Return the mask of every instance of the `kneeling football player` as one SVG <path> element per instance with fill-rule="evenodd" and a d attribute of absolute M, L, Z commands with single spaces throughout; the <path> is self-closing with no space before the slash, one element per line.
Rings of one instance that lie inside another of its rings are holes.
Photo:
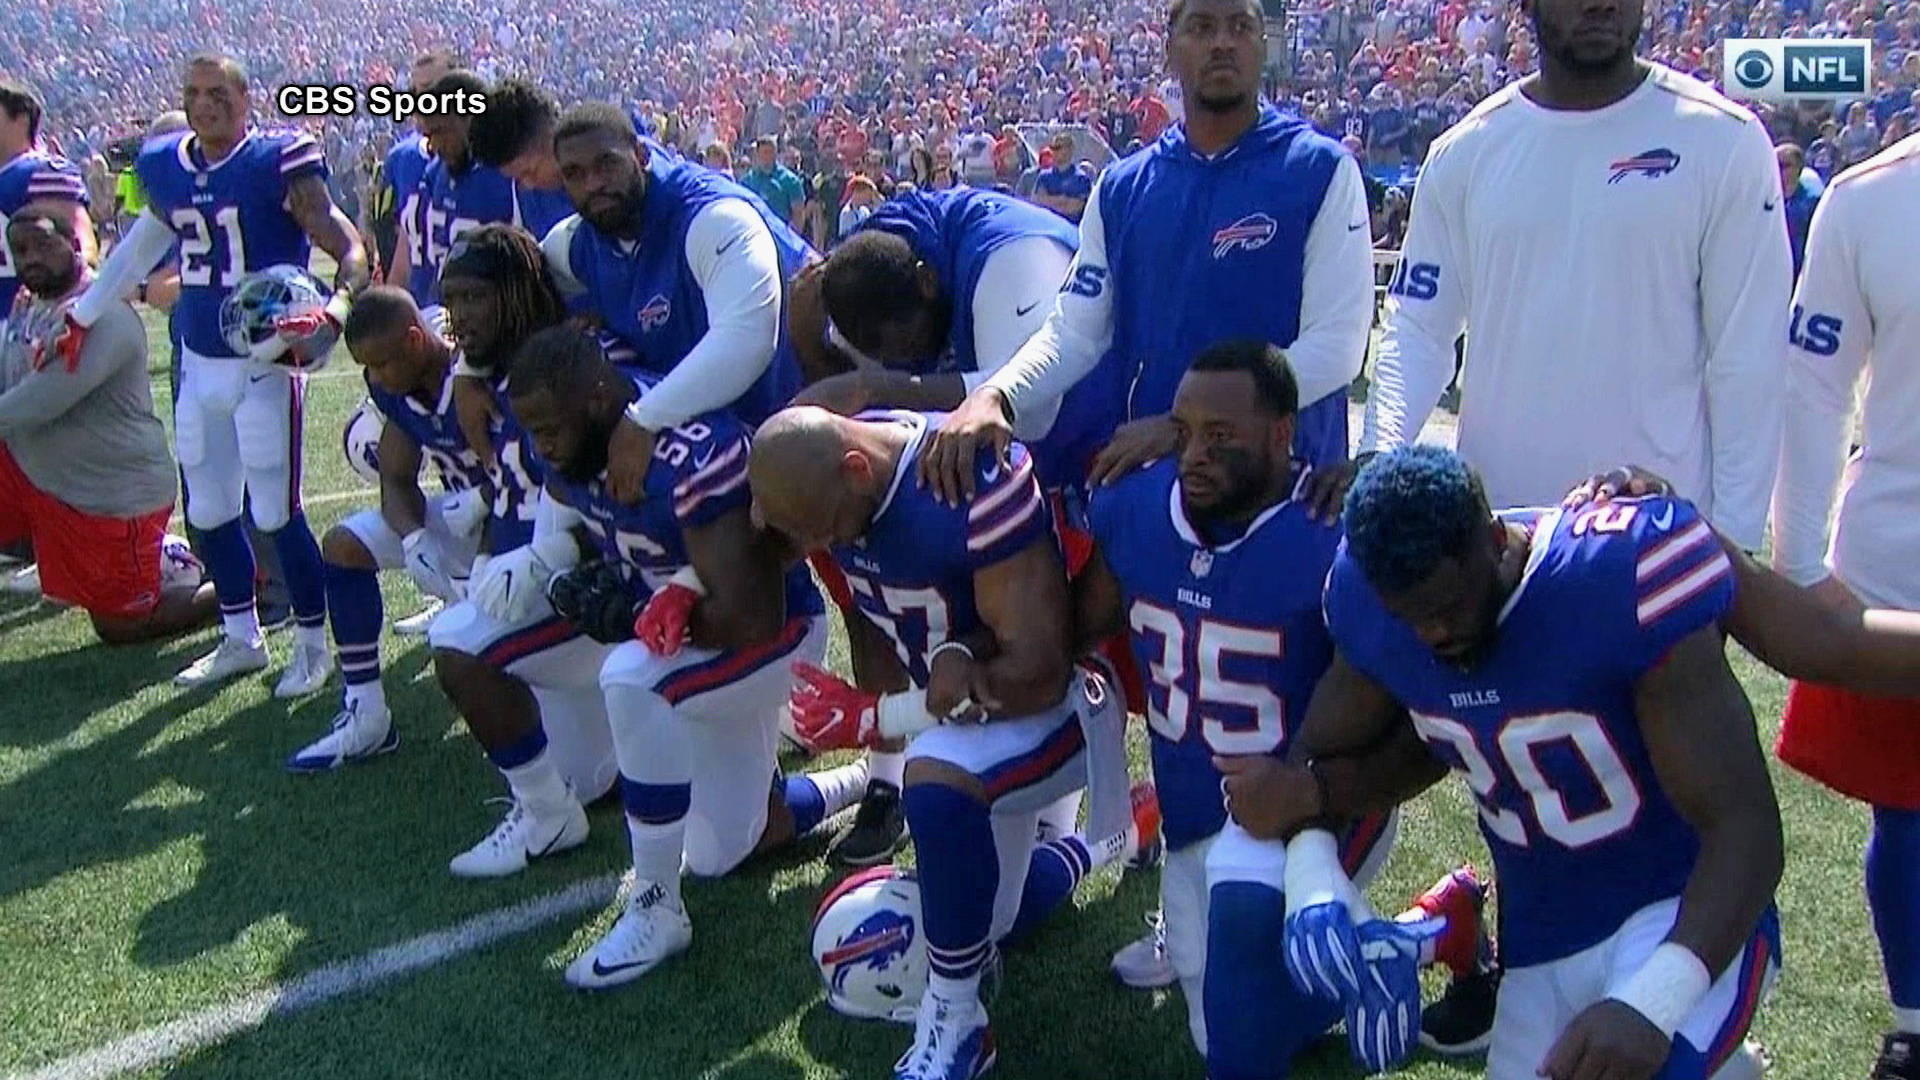
<path fill-rule="evenodd" d="M 912 679 L 912 689 L 874 699 L 822 671 L 805 667 L 793 700 L 796 729 L 815 746 L 851 746 L 909 737 L 904 804 L 915 842 L 932 976 L 918 1007 L 914 1043 L 894 1068 L 899 1080 L 968 1080 L 992 1067 L 996 1051 L 979 985 L 1000 941 L 1040 922 L 1092 869 L 1138 845 L 1125 778 L 1122 708 L 1102 676 L 1075 668 L 1069 661 L 1070 615 L 1065 571 L 1048 511 L 1025 448 L 1015 445 L 1009 464 L 982 453 L 975 497 L 947 506 L 911 479 L 931 423 L 924 414 L 904 412 L 845 419 L 813 406 L 776 413 L 758 432 L 750 460 L 754 503 L 765 524 L 803 550 L 829 549 L 846 574 L 863 611 L 891 638 Z M 1089 843 L 1077 834 L 1035 844 L 1040 813 L 1092 780 Z"/>
<path fill-rule="evenodd" d="M 858 799 L 868 774 L 863 762 L 807 776 L 782 777 L 776 759 L 779 713 L 790 687 L 789 665 L 821 662 L 828 638 L 823 604 L 804 566 L 783 571 L 783 549 L 751 524 L 747 432 L 730 414 L 710 413 L 658 435 L 639 504 L 627 505 L 606 490 L 607 447 L 626 408 L 652 388 L 653 377 L 616 369 L 593 337 L 564 326 L 535 334 L 515 359 L 510 377 L 510 403 L 545 465 L 545 496 L 562 520 L 577 523 L 593 538 L 594 555 L 549 586 L 554 603 L 610 649 L 598 676 L 611 720 L 635 868 L 635 882 L 624 912 L 609 933 L 568 966 L 566 981 L 580 988 L 604 988 L 632 981 L 690 945 L 692 929 L 681 895 L 681 867 L 699 876 L 722 876 L 749 857 L 805 834 Z M 651 593 L 688 633 L 634 640 L 636 612 Z"/>

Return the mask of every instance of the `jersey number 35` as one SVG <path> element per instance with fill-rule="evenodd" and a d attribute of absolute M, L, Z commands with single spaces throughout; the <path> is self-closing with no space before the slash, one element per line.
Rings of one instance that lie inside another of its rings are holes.
<path fill-rule="evenodd" d="M 1185 740 L 1197 710 L 1203 739 L 1217 753 L 1226 755 L 1267 754 L 1278 748 L 1284 736 L 1284 704 L 1279 694 L 1263 683 L 1233 680 L 1225 674 L 1225 660 L 1235 656 L 1257 661 L 1277 661 L 1284 655 L 1284 635 L 1278 630 L 1255 628 L 1202 619 L 1190 629 L 1174 611 L 1137 600 L 1130 608 L 1130 625 L 1148 663 L 1149 691 L 1149 722 L 1155 732 L 1173 742 Z M 1154 656 L 1150 641 L 1158 639 L 1159 655 Z"/>

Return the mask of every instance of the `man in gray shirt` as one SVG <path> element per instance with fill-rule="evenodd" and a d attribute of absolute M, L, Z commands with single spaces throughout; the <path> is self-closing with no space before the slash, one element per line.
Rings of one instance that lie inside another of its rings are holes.
<path fill-rule="evenodd" d="M 47 596 L 87 610 L 102 640 L 115 645 L 167 636 L 211 621 L 218 608 L 211 586 L 195 582 L 167 585 L 161 549 L 174 500 L 177 473 L 151 398 L 144 327 L 130 305 L 115 303 L 94 327 L 78 357 L 70 364 L 42 346 L 64 323 L 66 308 L 88 283 L 70 222 L 32 205 L 17 212 L 7 222 L 5 236 L 22 288 L 0 343 L 0 535 L 0 544 L 31 537 Z"/>

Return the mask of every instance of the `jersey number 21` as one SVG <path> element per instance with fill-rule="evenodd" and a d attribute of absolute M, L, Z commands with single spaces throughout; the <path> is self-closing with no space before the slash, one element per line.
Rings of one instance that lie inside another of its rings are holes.
<path fill-rule="evenodd" d="M 181 241 L 181 285 L 186 286 L 214 286 L 220 288 L 231 288 L 237 285 L 245 269 L 246 261 L 238 206 L 225 206 L 218 209 L 210 222 L 202 209 L 185 207 L 174 210 L 170 220 Z"/>

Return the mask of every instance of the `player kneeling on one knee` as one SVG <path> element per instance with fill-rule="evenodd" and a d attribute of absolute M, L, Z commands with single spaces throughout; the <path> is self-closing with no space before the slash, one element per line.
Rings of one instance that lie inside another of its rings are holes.
<path fill-rule="evenodd" d="M 88 280 L 68 215 L 33 204 L 16 212 L 6 224 L 5 240 L 24 291 L 0 342 L 0 449 L 0 547 L 29 539 L 39 562 L 42 591 L 51 599 L 85 609 L 97 633 L 107 644 L 125 644 L 169 636 L 209 622 L 218 609 L 212 588 L 202 584 L 190 555 L 167 551 L 165 527 L 172 510 L 177 473 L 152 402 L 145 333 L 133 308 L 120 301 L 107 306 L 76 356 L 57 355 L 49 346 Z"/>
<path fill-rule="evenodd" d="M 1068 897 L 1084 874 L 1135 843 L 1120 739 L 1123 713 L 1103 678 L 1070 665 L 1068 596 L 1063 563 L 1028 453 L 1016 444 L 1008 461 L 981 453 L 974 498 L 945 505 L 910 478 L 932 423 L 923 413 L 875 413 L 852 419 L 801 406 L 772 417 L 757 434 L 751 458 L 752 497 L 763 522 L 803 551 L 829 550 L 844 571 L 863 612 L 890 637 L 911 678 L 912 688 L 876 698 L 817 668 L 803 667 L 791 703 L 799 736 L 819 748 L 844 748 L 910 737 L 904 802 L 915 846 L 932 977 L 918 1007 L 914 1044 L 896 1066 L 897 1078 L 978 1077 L 997 1055 L 979 987 L 999 940 L 1033 925 Z M 1094 777 L 1088 842 L 1075 834 L 1035 846 L 1040 813 Z"/>
<path fill-rule="evenodd" d="M 576 987 L 599 988 L 632 981 L 691 944 L 691 926 L 680 888 L 682 867 L 702 876 L 724 875 L 752 854 L 784 844 L 855 801 L 866 784 L 864 764 L 784 779 L 776 762 L 779 716 L 790 686 L 790 664 L 822 662 L 827 638 L 823 604 L 804 566 L 786 567 L 785 547 L 750 521 L 747 430 L 729 414 L 711 413 L 657 435 L 638 504 L 614 499 L 605 484 L 609 444 L 626 408 L 652 390 L 653 377 L 613 367 L 595 338 L 564 327 L 535 334 L 520 351 L 510 373 L 511 405 L 545 467 L 544 500 L 555 524 L 590 537 L 590 552 L 546 561 L 546 590 L 556 609 L 609 650 L 597 673 L 612 731 L 635 868 L 635 885 L 614 928 L 568 967 L 565 978 Z"/>

